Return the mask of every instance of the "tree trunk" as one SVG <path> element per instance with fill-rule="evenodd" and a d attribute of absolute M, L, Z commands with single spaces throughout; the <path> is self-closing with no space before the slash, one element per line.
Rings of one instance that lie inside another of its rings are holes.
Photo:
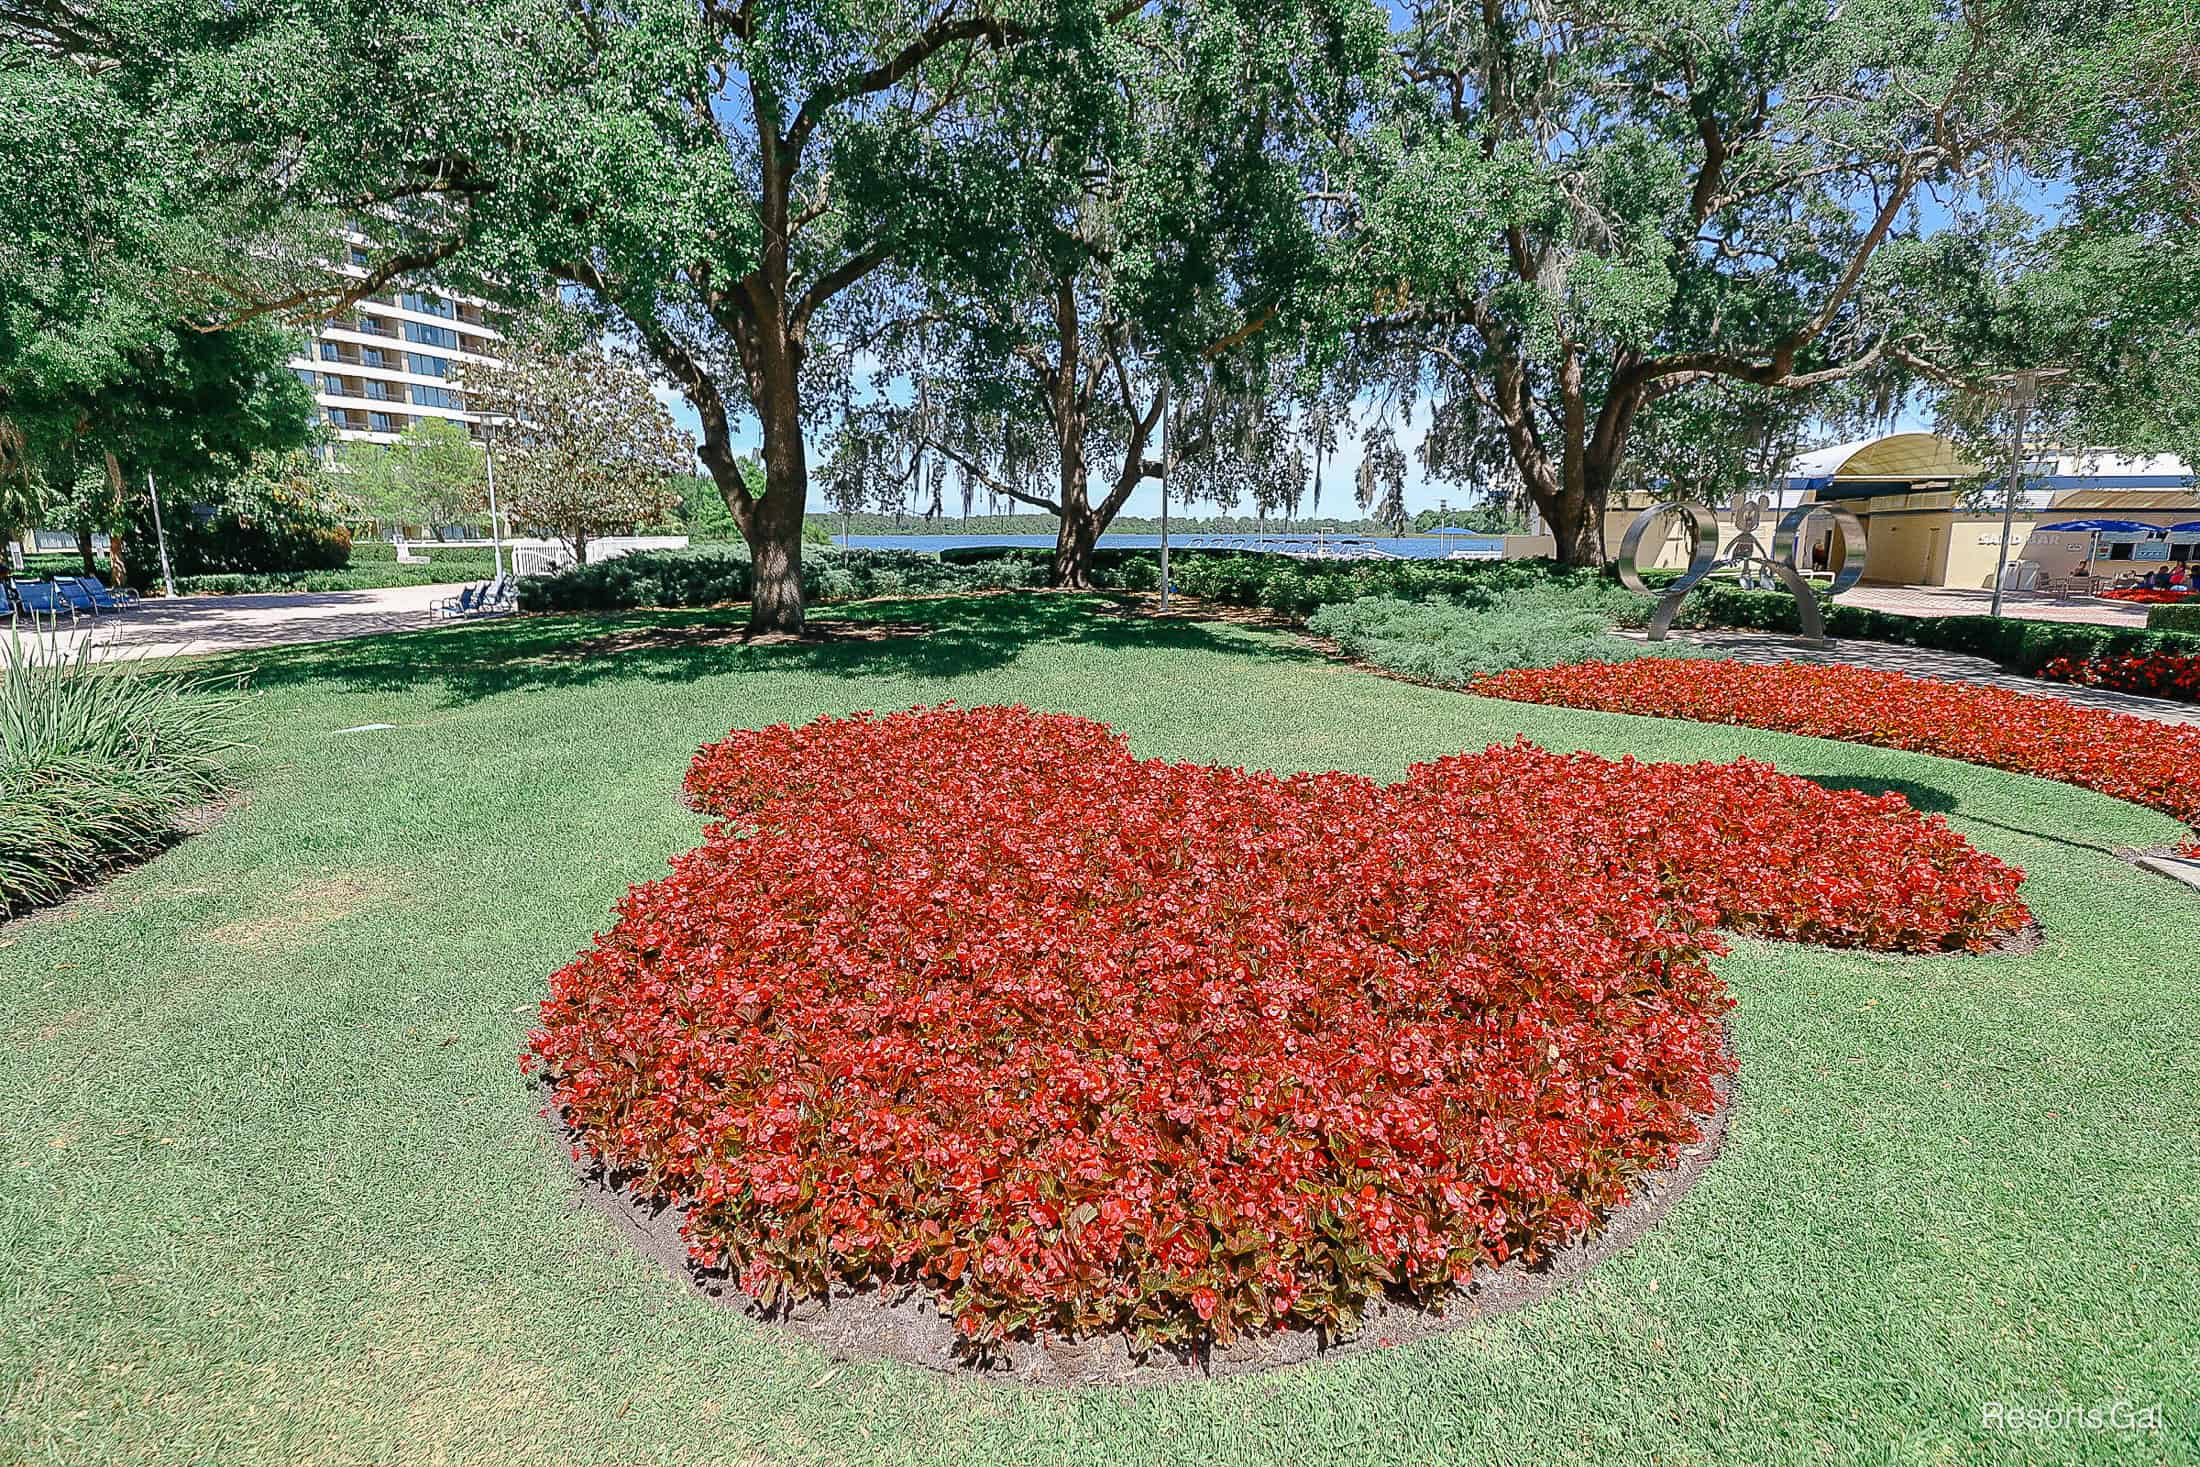
<path fill-rule="evenodd" d="M 112 515 L 110 535 L 109 570 L 111 584 L 119 588 L 131 585 L 125 549 L 125 534 L 129 518 L 126 512 L 123 475 L 118 459 L 112 451 L 105 451 L 103 455 L 112 503 Z"/>
<path fill-rule="evenodd" d="M 1065 398 L 1058 409 L 1067 415 L 1062 429 L 1058 490 L 1059 516 L 1057 542 L 1050 568 L 1050 585 L 1063 588 L 1090 589 L 1093 549 L 1103 527 L 1088 494 L 1088 470 L 1084 452 L 1084 420 L 1071 399 Z"/>
<path fill-rule="evenodd" d="M 1516 457 L 1528 495 L 1543 518 L 1554 541 L 1554 558 L 1565 567 L 1600 568 L 1606 561 L 1604 518 L 1616 466 L 1585 455 L 1562 477 L 1551 474 L 1547 460 L 1523 463 Z"/>
<path fill-rule="evenodd" d="M 576 528 L 568 538 L 573 553 L 575 568 L 585 566 L 587 562 L 586 553 L 589 538 L 584 530 Z"/>
<path fill-rule="evenodd" d="M 747 494 L 737 470 L 729 477 L 713 469 L 721 491 L 750 549 L 752 564 L 749 634 L 802 632 L 805 624 L 802 589 L 802 534 L 807 495 L 807 462 L 799 396 L 800 344 L 781 340 L 759 353 L 753 398 L 761 429 L 765 486 L 762 496 L 738 505 L 734 496 Z"/>
<path fill-rule="evenodd" d="M 1586 496 L 1564 496 L 1553 508 L 1545 510 L 1545 517 L 1553 532 L 1556 560 L 1563 566 L 1589 568 L 1602 567 L 1605 559 L 1602 505 L 1590 503 Z"/>
<path fill-rule="evenodd" d="M 1059 521 L 1057 541 L 1050 568 L 1050 584 L 1056 587 L 1079 589 L 1091 589 L 1091 571 L 1095 544 L 1101 529 L 1097 515 L 1081 494 L 1074 506 L 1065 501 Z"/>
<path fill-rule="evenodd" d="M 766 499 L 758 502 L 753 529 L 747 532 L 752 558 L 750 634 L 787 632 L 800 633 L 804 627 L 801 555 L 802 499 L 792 497 L 776 500 L 768 493 Z"/>
<path fill-rule="evenodd" d="M 92 538 L 92 532 L 88 526 L 81 524 L 75 527 L 75 536 L 83 572 L 87 578 L 96 574 L 95 555 Z"/>

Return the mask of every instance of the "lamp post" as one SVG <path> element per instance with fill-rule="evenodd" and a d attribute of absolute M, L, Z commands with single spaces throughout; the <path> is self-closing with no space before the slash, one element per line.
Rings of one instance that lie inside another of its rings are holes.
<path fill-rule="evenodd" d="M 2008 563 L 2014 516 L 2023 468 L 2026 425 L 2041 380 L 2063 374 L 2060 369 L 2026 369 L 2006 374 L 2001 378 L 2013 420 L 2010 461 L 2005 493 L 1996 568 L 1992 584 L 1990 615 L 1997 618 L 2002 614 L 2006 568 Z"/>
<path fill-rule="evenodd" d="M 164 593 L 168 598 L 174 598 L 176 593 L 155 482 L 150 469 L 146 476 L 156 535 L 156 540 L 161 569 Z"/>
<path fill-rule="evenodd" d="M 494 474 L 493 443 L 493 423 L 483 418 L 483 444 L 488 506 L 491 517 L 491 528 L 493 563 L 496 577 L 501 580 L 504 574 L 504 562 L 499 509 Z"/>
<path fill-rule="evenodd" d="M 1169 422 L 1173 411 L 1168 386 L 1165 382 L 1162 387 L 1163 409 L 1161 424 L 1162 444 L 1162 465 L 1159 568 L 1160 586 L 1159 611 L 1166 615 L 1169 605 L 1170 583 L 1170 481 L 1173 464 L 1174 438 Z"/>

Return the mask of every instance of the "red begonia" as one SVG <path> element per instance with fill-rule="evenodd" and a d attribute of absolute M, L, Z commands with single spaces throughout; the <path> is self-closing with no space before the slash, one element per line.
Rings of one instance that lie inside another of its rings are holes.
<path fill-rule="evenodd" d="M 1896 797 L 1828 790 L 1757 764 L 1654 766 L 1515 746 L 1437 760 L 1392 787 L 1342 773 L 1286 775 L 1135 759 L 1105 725 L 1015 708 L 947 708 L 735 733 L 696 756 L 687 789 L 715 822 L 666 877 L 631 890 L 612 929 L 555 976 L 524 1062 L 547 1073 L 556 1107 L 588 1152 L 647 1196 L 684 1204 L 691 1253 L 767 1302 L 865 1280 L 919 1282 L 977 1345 L 1022 1332 L 1128 1331 L 1141 1345 L 1312 1324 L 1348 1332 L 1375 1291 L 1425 1297 L 1491 1262 L 1544 1255 L 1581 1234 L 1691 1140 L 1726 1071 L 1716 929 L 1905 951 L 1981 947 L 2025 922 L 2020 875 Z"/>
<path fill-rule="evenodd" d="M 1477 680 L 1471 691 L 1486 697 L 1772 729 L 1817 737 L 1923 752 L 2081 786 L 2162 811 L 2189 824 L 2200 824 L 2200 728 L 2083 707 L 2061 698 L 1922 678 L 1844 664 L 1763 664 L 1695 659 L 1647 659 L 1618 664 L 1593 662 L 1499 673 Z"/>
<path fill-rule="evenodd" d="M 2086 659 L 2056 658 L 2039 670 L 2043 679 L 2181 701 L 2200 702 L 2200 656 L 2160 654 L 2110 656 Z"/>

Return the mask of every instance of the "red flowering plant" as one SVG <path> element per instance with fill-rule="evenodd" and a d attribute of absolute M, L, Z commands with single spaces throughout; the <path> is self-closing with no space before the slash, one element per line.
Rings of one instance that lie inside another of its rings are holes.
<path fill-rule="evenodd" d="M 1918 751 L 2077 785 L 2159 810 L 2189 824 L 2200 825 L 2200 728 L 2087 708 L 2057 697 L 1940 681 L 1848 665 L 1670 659 L 1627 663 L 1586 663 L 1489 675 L 1472 686 L 1475 694 L 1521 701 L 1767 728 L 1819 737 Z"/>
<path fill-rule="evenodd" d="M 2100 598 L 2117 600 L 2142 604 L 2180 604 L 2191 598 L 2191 593 L 2184 590 L 2143 587 L 2108 588 L 2097 593 Z"/>
<path fill-rule="evenodd" d="M 1015 1334 L 1127 1330 L 1138 1348 L 1304 1325 L 1348 1333 L 1376 1291 L 1426 1298 L 1489 1262 L 1539 1258 L 1582 1234 L 1697 1132 L 1725 1071 L 1717 928 L 1902 951 L 1981 947 L 2025 921 L 2016 872 L 1895 798 L 1827 790 L 1756 765 L 1645 766 L 1517 746 L 1439 760 L 1392 787 L 1342 773 L 1282 775 L 1137 759 L 1105 725 L 1017 708 L 943 708 L 736 733 L 697 754 L 686 787 L 714 823 L 666 877 L 630 890 L 610 931 L 555 976 L 522 1064 L 540 1067 L 581 1149 L 647 1197 L 684 1204 L 690 1251 L 768 1304 L 865 1281 L 921 1283 L 976 1349 Z"/>
<path fill-rule="evenodd" d="M 2153 654 L 2076 659 L 2066 657 L 2053 659 L 2041 669 L 2040 676 L 2045 679 L 2182 701 L 2200 701 L 2200 656 Z"/>

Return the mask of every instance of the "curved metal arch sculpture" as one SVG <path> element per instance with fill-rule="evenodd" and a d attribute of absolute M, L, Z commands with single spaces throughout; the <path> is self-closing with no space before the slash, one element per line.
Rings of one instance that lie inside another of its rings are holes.
<path fill-rule="evenodd" d="M 1711 510 L 1693 501 L 1653 505 L 1636 516 L 1622 536 L 1617 563 L 1621 583 L 1640 594 L 1655 594 L 1642 579 L 1637 559 L 1647 529 L 1668 513 L 1680 514 L 1689 522 L 1692 544 L 1688 568 L 1662 592 L 1646 628 L 1649 641 L 1665 640 L 1686 594 L 1720 569 L 1735 569 L 1743 586 L 1779 584 L 1795 598 L 1802 639 L 1813 644 L 1826 645 L 1822 614 L 1798 558 L 1810 521 L 1823 514 L 1842 541 L 1843 563 L 1828 589 L 1828 596 L 1839 595 L 1859 583 L 1869 553 L 1868 536 L 1859 518 L 1845 506 L 1819 503 L 1796 506 L 1783 513 L 1777 525 L 1769 554 L 1761 549 L 1753 533 L 1770 504 L 1746 499 L 1737 504 L 1734 518 L 1738 535 L 1723 557 L 1718 552 L 1718 524 Z"/>

